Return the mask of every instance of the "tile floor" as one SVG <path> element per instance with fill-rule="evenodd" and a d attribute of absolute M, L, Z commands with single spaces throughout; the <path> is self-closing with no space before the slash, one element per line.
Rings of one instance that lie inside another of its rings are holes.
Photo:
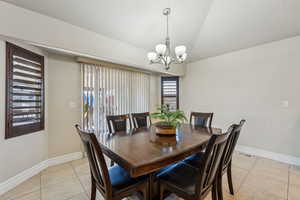
<path fill-rule="evenodd" d="M 223 181 L 224 189 L 224 200 L 300 200 L 300 167 L 297 167 L 263 158 L 247 156 L 243 154 L 235 153 L 233 160 L 233 181 L 236 194 L 233 196 L 229 195 L 226 176 L 225 175 Z M 26 181 L 10 191 L 1 196 L 0 200 L 88 200 L 90 193 L 90 186 L 89 167 L 86 159 L 82 159 L 51 167 L 43 171 L 39 174 Z M 167 200 L 172 200 L 176 199 L 176 195 L 171 195 Z M 97 199 L 101 200 L 102 198 L 100 194 L 97 194 Z M 208 196 L 206 200 L 210 200 L 211 196 Z"/>

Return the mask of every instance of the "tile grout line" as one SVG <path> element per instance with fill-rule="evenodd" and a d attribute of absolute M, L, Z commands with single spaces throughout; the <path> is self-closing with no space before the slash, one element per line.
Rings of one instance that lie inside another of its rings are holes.
<path fill-rule="evenodd" d="M 75 174 L 75 175 L 79 182 L 86 196 L 89 198 L 89 194 L 88 193 L 83 185 L 82 181 L 80 180 L 79 176 L 76 171 L 72 163 L 72 161 L 70 164 Z"/>
<path fill-rule="evenodd" d="M 289 199 L 289 194 L 290 180 L 290 172 L 292 165 L 289 165 L 288 176 L 288 181 L 287 194 L 287 200 Z"/>
<path fill-rule="evenodd" d="M 5 200 L 12 200 L 21 198 L 33 193 L 37 192 L 39 190 L 40 191 L 41 186 L 38 190 L 34 190 L 26 192 L 25 192 L 22 194 L 17 195 L 13 197 L 7 197 L 7 199 Z M 17 187 L 15 187 L 10 190 L 8 192 L 14 189 Z M 4 194 L 0 196 L 1 197 L 7 193 L 7 192 L 5 193 Z"/>
<path fill-rule="evenodd" d="M 80 185 L 82 188 L 85 194 L 85 191 L 77 174 L 76 171 L 71 162 L 67 163 L 69 162 L 65 163 L 65 164 L 69 164 L 72 169 L 72 170 L 74 173 L 80 184 Z M 42 172 L 40 178 L 40 183 L 41 187 L 40 188 L 41 192 L 39 193 L 41 193 L 40 200 L 42 200 L 42 178 L 41 180 L 42 176 Z M 69 200 L 76 196 L 76 195 L 80 194 L 79 192 L 78 194 L 74 194 L 74 195 L 68 198 L 62 200 Z"/>
<path fill-rule="evenodd" d="M 40 172 L 40 200 L 42 200 L 42 172 Z"/>
<path fill-rule="evenodd" d="M 254 163 L 249 170 L 246 171 L 248 171 L 245 177 L 242 181 L 238 189 L 238 193 L 239 191 L 242 187 L 244 183 L 245 183 L 247 179 L 250 175 L 250 173 L 254 168 L 255 164 L 256 165 L 258 159 L 259 158 L 255 156 L 255 160 Z"/>

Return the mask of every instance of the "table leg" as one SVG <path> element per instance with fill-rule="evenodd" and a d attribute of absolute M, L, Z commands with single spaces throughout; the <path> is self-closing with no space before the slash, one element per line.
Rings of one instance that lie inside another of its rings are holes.
<path fill-rule="evenodd" d="M 154 196 L 153 191 L 154 193 L 154 183 L 155 173 L 150 173 L 149 176 L 149 200 L 153 200 L 152 199 Z"/>

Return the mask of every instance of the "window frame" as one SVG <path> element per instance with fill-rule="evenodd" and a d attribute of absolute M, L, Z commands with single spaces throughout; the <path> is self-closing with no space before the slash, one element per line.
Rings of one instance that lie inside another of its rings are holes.
<path fill-rule="evenodd" d="M 162 76 L 161 79 L 161 105 L 164 105 L 164 101 L 163 88 L 163 82 L 166 81 L 176 81 L 176 109 L 179 109 L 179 76 Z"/>
<path fill-rule="evenodd" d="M 6 86 L 5 84 L 6 90 L 6 98 L 5 104 L 6 102 L 5 115 L 5 139 L 16 137 L 40 131 L 45 129 L 45 99 L 44 78 L 45 80 L 44 71 L 44 56 L 38 54 L 31 51 L 18 46 L 9 42 L 6 42 Z M 30 124 L 26 124 L 13 127 L 13 116 L 14 118 L 13 109 L 13 100 L 12 100 L 14 96 L 13 91 L 13 70 L 14 66 L 13 62 L 14 58 L 13 57 L 14 55 L 19 56 L 32 61 L 38 62 L 40 65 L 40 94 L 38 95 L 31 95 L 36 97 L 40 95 L 40 104 L 39 109 L 40 109 L 39 116 L 40 114 L 39 120 L 41 121 L 34 123 Z"/>

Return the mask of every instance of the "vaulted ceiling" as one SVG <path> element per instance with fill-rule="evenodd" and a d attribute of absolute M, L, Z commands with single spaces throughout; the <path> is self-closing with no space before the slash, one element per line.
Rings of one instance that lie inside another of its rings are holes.
<path fill-rule="evenodd" d="M 189 61 L 193 61 L 208 57 L 214 56 L 233 51 L 246 48 L 273 41 L 295 36 L 300 34 L 300 0 L 184 0 L 112 0 L 41 0 L 3 0 L 5 1 L 27 9 L 59 19 L 69 23 L 130 44 L 144 49 L 148 51 L 153 50 L 156 44 L 163 42 L 166 33 L 165 28 L 165 19 L 162 13 L 163 8 L 168 7 L 172 8 L 170 19 L 170 33 L 172 47 L 183 44 L 188 47 Z"/>

